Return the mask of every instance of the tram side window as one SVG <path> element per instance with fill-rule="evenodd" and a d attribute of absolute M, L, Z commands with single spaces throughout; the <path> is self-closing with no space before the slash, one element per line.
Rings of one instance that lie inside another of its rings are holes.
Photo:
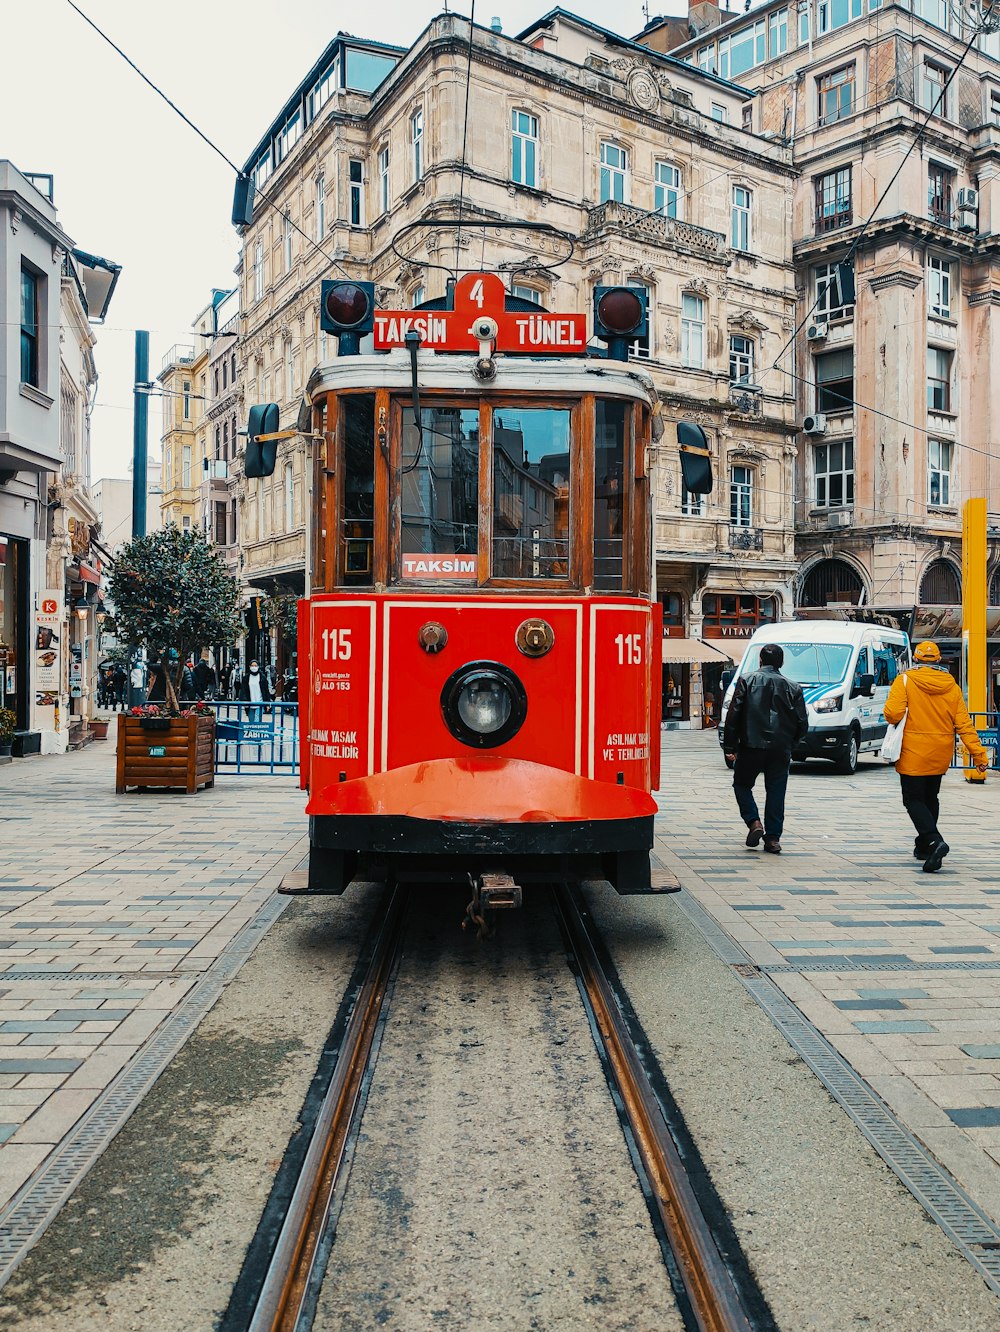
<path fill-rule="evenodd" d="M 598 400 L 596 404 L 595 435 L 594 554 L 594 587 L 601 590 L 622 591 L 624 567 L 624 504 L 626 403 Z"/>
<path fill-rule="evenodd" d="M 493 577 L 504 579 L 565 579 L 569 574 L 570 544 L 570 414 L 569 409 L 498 407 L 493 415 Z"/>
<path fill-rule="evenodd" d="M 344 545 L 342 572 L 343 584 L 350 586 L 373 586 L 374 500 L 374 394 L 344 396 L 340 401 L 344 415 L 344 486 L 342 528 L 341 534 Z"/>
<path fill-rule="evenodd" d="M 421 410 L 421 429 L 418 433 L 411 409 L 404 410 L 402 438 L 401 499 L 402 575 L 404 579 L 451 579 L 474 583 L 477 579 L 479 454 L 479 409 L 438 406 Z"/>

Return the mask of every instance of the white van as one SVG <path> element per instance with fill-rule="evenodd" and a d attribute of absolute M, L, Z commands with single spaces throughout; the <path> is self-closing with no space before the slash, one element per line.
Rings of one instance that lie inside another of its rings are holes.
<path fill-rule="evenodd" d="M 753 635 L 723 700 L 718 737 L 721 745 L 725 720 L 736 680 L 760 667 L 760 649 L 767 643 L 778 643 L 785 653 L 781 673 L 802 685 L 809 719 L 809 733 L 804 747 L 792 754 L 795 761 L 817 756 L 835 761 L 838 771 L 848 775 L 856 770 L 859 753 L 879 750 L 887 728 L 883 710 L 892 681 L 911 665 L 909 637 L 899 629 L 835 619 L 812 619 L 776 623 L 759 628 Z"/>

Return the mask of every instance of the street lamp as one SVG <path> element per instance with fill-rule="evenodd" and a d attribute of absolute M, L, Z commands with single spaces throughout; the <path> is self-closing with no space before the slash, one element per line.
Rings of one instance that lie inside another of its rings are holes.
<path fill-rule="evenodd" d="M 107 613 L 104 601 L 103 600 L 99 599 L 97 604 L 96 615 L 96 620 L 99 625 L 103 625 L 107 617 Z"/>
<path fill-rule="evenodd" d="M 85 621 L 89 613 L 90 605 L 85 593 L 78 598 L 74 604 L 74 610 L 81 621 Z"/>

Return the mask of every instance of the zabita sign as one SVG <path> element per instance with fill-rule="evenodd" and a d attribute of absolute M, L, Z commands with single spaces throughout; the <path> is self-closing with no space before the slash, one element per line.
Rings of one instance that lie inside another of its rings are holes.
<path fill-rule="evenodd" d="M 376 310 L 374 316 L 374 346 L 377 351 L 404 347 L 407 333 L 417 333 L 422 347 L 438 351 L 478 353 L 481 340 L 474 329 L 477 320 L 492 320 L 496 325 L 497 333 L 491 340 L 495 351 L 543 354 L 585 354 L 587 347 L 586 318 L 583 314 L 558 314 L 541 311 L 509 311 L 505 309 L 506 289 L 496 274 L 472 273 L 462 277 L 456 285 L 453 310 L 417 311 Z"/>

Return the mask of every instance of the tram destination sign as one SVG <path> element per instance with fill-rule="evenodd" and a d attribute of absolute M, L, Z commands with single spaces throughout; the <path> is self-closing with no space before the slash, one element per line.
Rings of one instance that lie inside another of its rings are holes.
<path fill-rule="evenodd" d="M 495 351 L 558 355 L 584 355 L 587 350 L 586 316 L 578 313 L 559 314 L 542 311 L 509 311 L 505 309 L 506 290 L 502 281 L 495 273 L 471 273 L 463 276 L 456 285 L 453 310 L 408 311 L 376 310 L 374 314 L 374 346 L 377 351 L 404 347 L 407 333 L 418 333 L 422 347 L 445 352 L 478 352 L 481 340 L 474 329 L 478 320 L 493 320 L 497 330 L 493 342 Z"/>

